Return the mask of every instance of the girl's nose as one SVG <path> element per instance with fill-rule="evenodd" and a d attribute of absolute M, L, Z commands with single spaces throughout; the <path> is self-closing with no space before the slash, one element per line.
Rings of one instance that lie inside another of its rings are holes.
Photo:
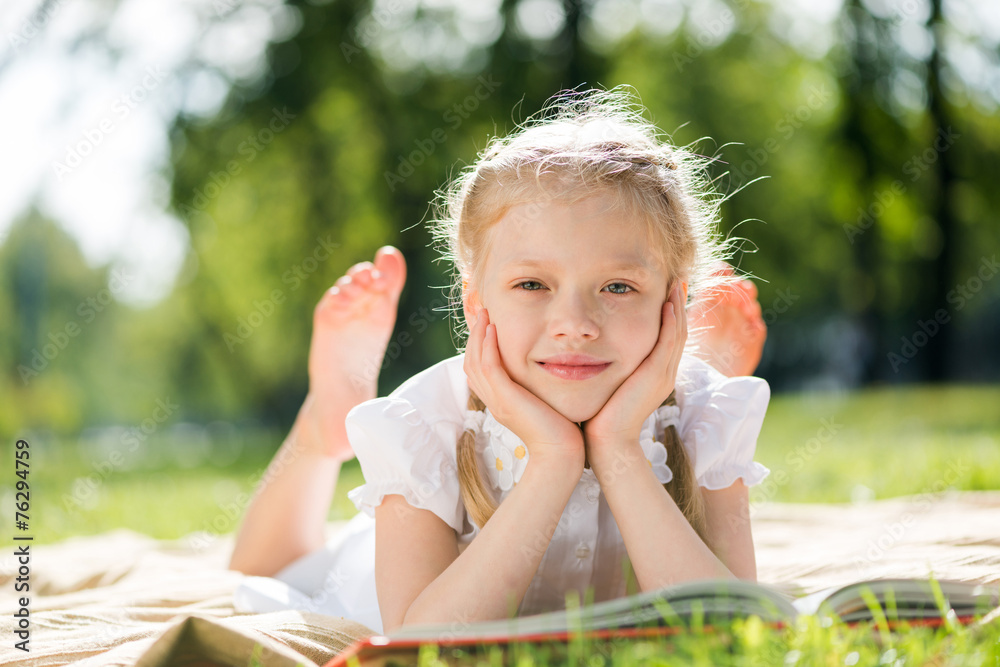
<path fill-rule="evenodd" d="M 600 332 L 601 318 L 596 304 L 591 303 L 583 296 L 572 294 L 563 294 L 551 304 L 550 331 L 553 336 L 557 338 L 561 337 L 592 339 L 597 338 Z"/>

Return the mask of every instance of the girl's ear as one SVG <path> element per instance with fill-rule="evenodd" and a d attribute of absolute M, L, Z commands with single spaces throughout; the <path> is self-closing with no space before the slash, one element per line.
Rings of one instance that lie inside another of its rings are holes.
<path fill-rule="evenodd" d="M 481 301 L 478 293 L 469 284 L 467 280 L 463 280 L 462 284 L 463 288 L 462 293 L 463 315 L 470 328 L 476 312 L 481 308 Z"/>

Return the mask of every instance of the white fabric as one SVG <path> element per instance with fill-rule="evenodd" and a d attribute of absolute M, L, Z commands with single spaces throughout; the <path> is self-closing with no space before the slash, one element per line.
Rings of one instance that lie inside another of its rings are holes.
<path fill-rule="evenodd" d="M 374 565 L 375 543 L 374 519 L 360 512 L 336 532 L 325 546 L 291 563 L 274 577 L 245 577 L 234 592 L 234 608 L 241 613 L 262 613 L 292 609 L 351 619 L 382 633 L 383 627 L 375 589 Z"/>
<path fill-rule="evenodd" d="M 469 391 L 463 369 L 462 354 L 441 362 L 408 380 L 388 397 L 375 399 L 354 408 L 347 417 L 347 432 L 367 482 L 347 494 L 361 513 L 351 522 L 355 530 L 350 540 L 339 540 L 287 567 L 277 578 L 315 598 L 324 598 L 309 610 L 345 616 L 381 630 L 374 581 L 374 510 L 388 494 L 401 494 L 411 506 L 430 510 L 457 532 L 460 554 L 480 531 L 465 511 L 458 482 L 456 444 L 466 427 L 478 428 L 477 447 L 497 501 L 502 502 L 524 472 L 531 455 L 522 441 L 487 411 L 480 413 L 467 410 Z M 665 447 L 654 439 L 666 424 L 675 425 L 693 465 L 696 481 L 708 490 L 725 488 L 741 478 L 748 487 L 760 483 L 770 471 L 752 459 L 769 398 L 769 387 L 763 379 L 749 377 L 727 378 L 696 358 L 683 357 L 676 389 L 677 406 L 658 407 L 641 428 L 640 444 L 658 480 L 666 484 L 672 477 Z M 585 469 L 519 608 L 519 616 L 564 608 L 567 592 L 575 588 L 583 601 L 588 588 L 594 588 L 594 602 L 626 595 L 623 561 L 628 560 L 624 542 L 592 470 Z M 331 585 L 327 573 L 337 568 L 353 585 Z"/>

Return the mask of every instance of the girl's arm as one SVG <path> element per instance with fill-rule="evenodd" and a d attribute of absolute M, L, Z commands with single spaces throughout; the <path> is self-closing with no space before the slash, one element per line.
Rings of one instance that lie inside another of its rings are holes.
<path fill-rule="evenodd" d="M 594 470 L 621 533 L 641 591 L 647 591 L 695 579 L 740 577 L 756 580 L 756 574 L 749 520 L 732 522 L 729 512 L 735 507 L 747 506 L 740 498 L 746 497 L 746 489 L 741 480 L 726 490 L 706 493 L 711 548 L 700 538 L 654 473 L 636 441 L 634 448 L 621 447 L 609 452 L 607 459 L 591 459 Z"/>
<path fill-rule="evenodd" d="M 454 531 L 432 512 L 411 507 L 400 495 L 388 495 L 376 509 L 376 579 L 384 632 L 388 633 L 401 626 L 419 623 L 450 622 L 458 624 L 509 618 L 514 615 L 536 572 L 566 505 L 582 473 L 582 454 L 579 471 L 562 460 L 540 458 L 533 455 L 521 478 L 474 540 L 459 556 Z"/>
<path fill-rule="evenodd" d="M 249 575 L 268 576 L 275 574 L 296 559 L 324 545 L 324 528 L 341 463 L 325 453 L 312 415 L 313 397 L 308 395 L 288 436 L 268 466 L 249 505 L 236 541 L 229 568 Z"/>
<path fill-rule="evenodd" d="M 754 546 L 751 531 L 748 488 L 741 479 L 737 479 L 730 487 L 717 490 L 701 489 L 705 504 L 707 519 L 707 541 L 713 551 L 737 578 L 750 581 L 757 581 L 757 576 Z"/>
<path fill-rule="evenodd" d="M 742 481 L 723 491 L 704 493 L 708 516 L 708 537 L 711 548 L 700 538 L 654 473 L 641 448 L 639 434 L 643 420 L 676 388 L 676 378 L 687 334 L 684 291 L 678 282 L 671 290 L 662 312 L 660 337 L 650 354 L 616 391 L 597 415 L 585 424 L 587 452 L 596 475 L 621 533 L 641 590 L 647 591 L 689 580 L 712 578 L 756 577 L 749 521 L 730 522 L 731 513 L 747 506 L 747 491 Z"/>

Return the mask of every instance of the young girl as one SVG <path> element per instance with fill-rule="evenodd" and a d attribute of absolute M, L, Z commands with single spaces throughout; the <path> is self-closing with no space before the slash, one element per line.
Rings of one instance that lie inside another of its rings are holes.
<path fill-rule="evenodd" d="M 715 236 L 719 199 L 707 190 L 703 158 L 661 142 L 624 94 L 614 91 L 563 94 L 512 137 L 495 140 L 449 189 L 437 231 L 456 267 L 456 288 L 469 329 L 465 353 L 433 366 L 378 400 L 366 371 L 382 359 L 406 272 L 398 250 L 383 248 L 372 264 L 357 265 L 319 302 L 310 357 L 310 395 L 247 512 L 230 567 L 276 578 L 250 577 L 237 593 L 237 608 L 256 612 L 291 606 L 351 618 L 385 634 L 405 624 L 496 619 L 562 608 L 570 591 L 595 602 L 703 577 L 756 579 L 747 490 L 769 472 L 752 458 L 769 396 L 768 384 L 755 377 L 726 377 L 686 351 L 688 302 L 701 325 L 721 325 L 706 335 L 706 356 L 726 362 L 727 371 L 756 366 L 765 333 L 752 285 L 717 267 L 721 252 Z M 367 483 L 347 494 L 361 512 L 324 547 L 322 529 L 340 464 L 357 454 Z"/>

